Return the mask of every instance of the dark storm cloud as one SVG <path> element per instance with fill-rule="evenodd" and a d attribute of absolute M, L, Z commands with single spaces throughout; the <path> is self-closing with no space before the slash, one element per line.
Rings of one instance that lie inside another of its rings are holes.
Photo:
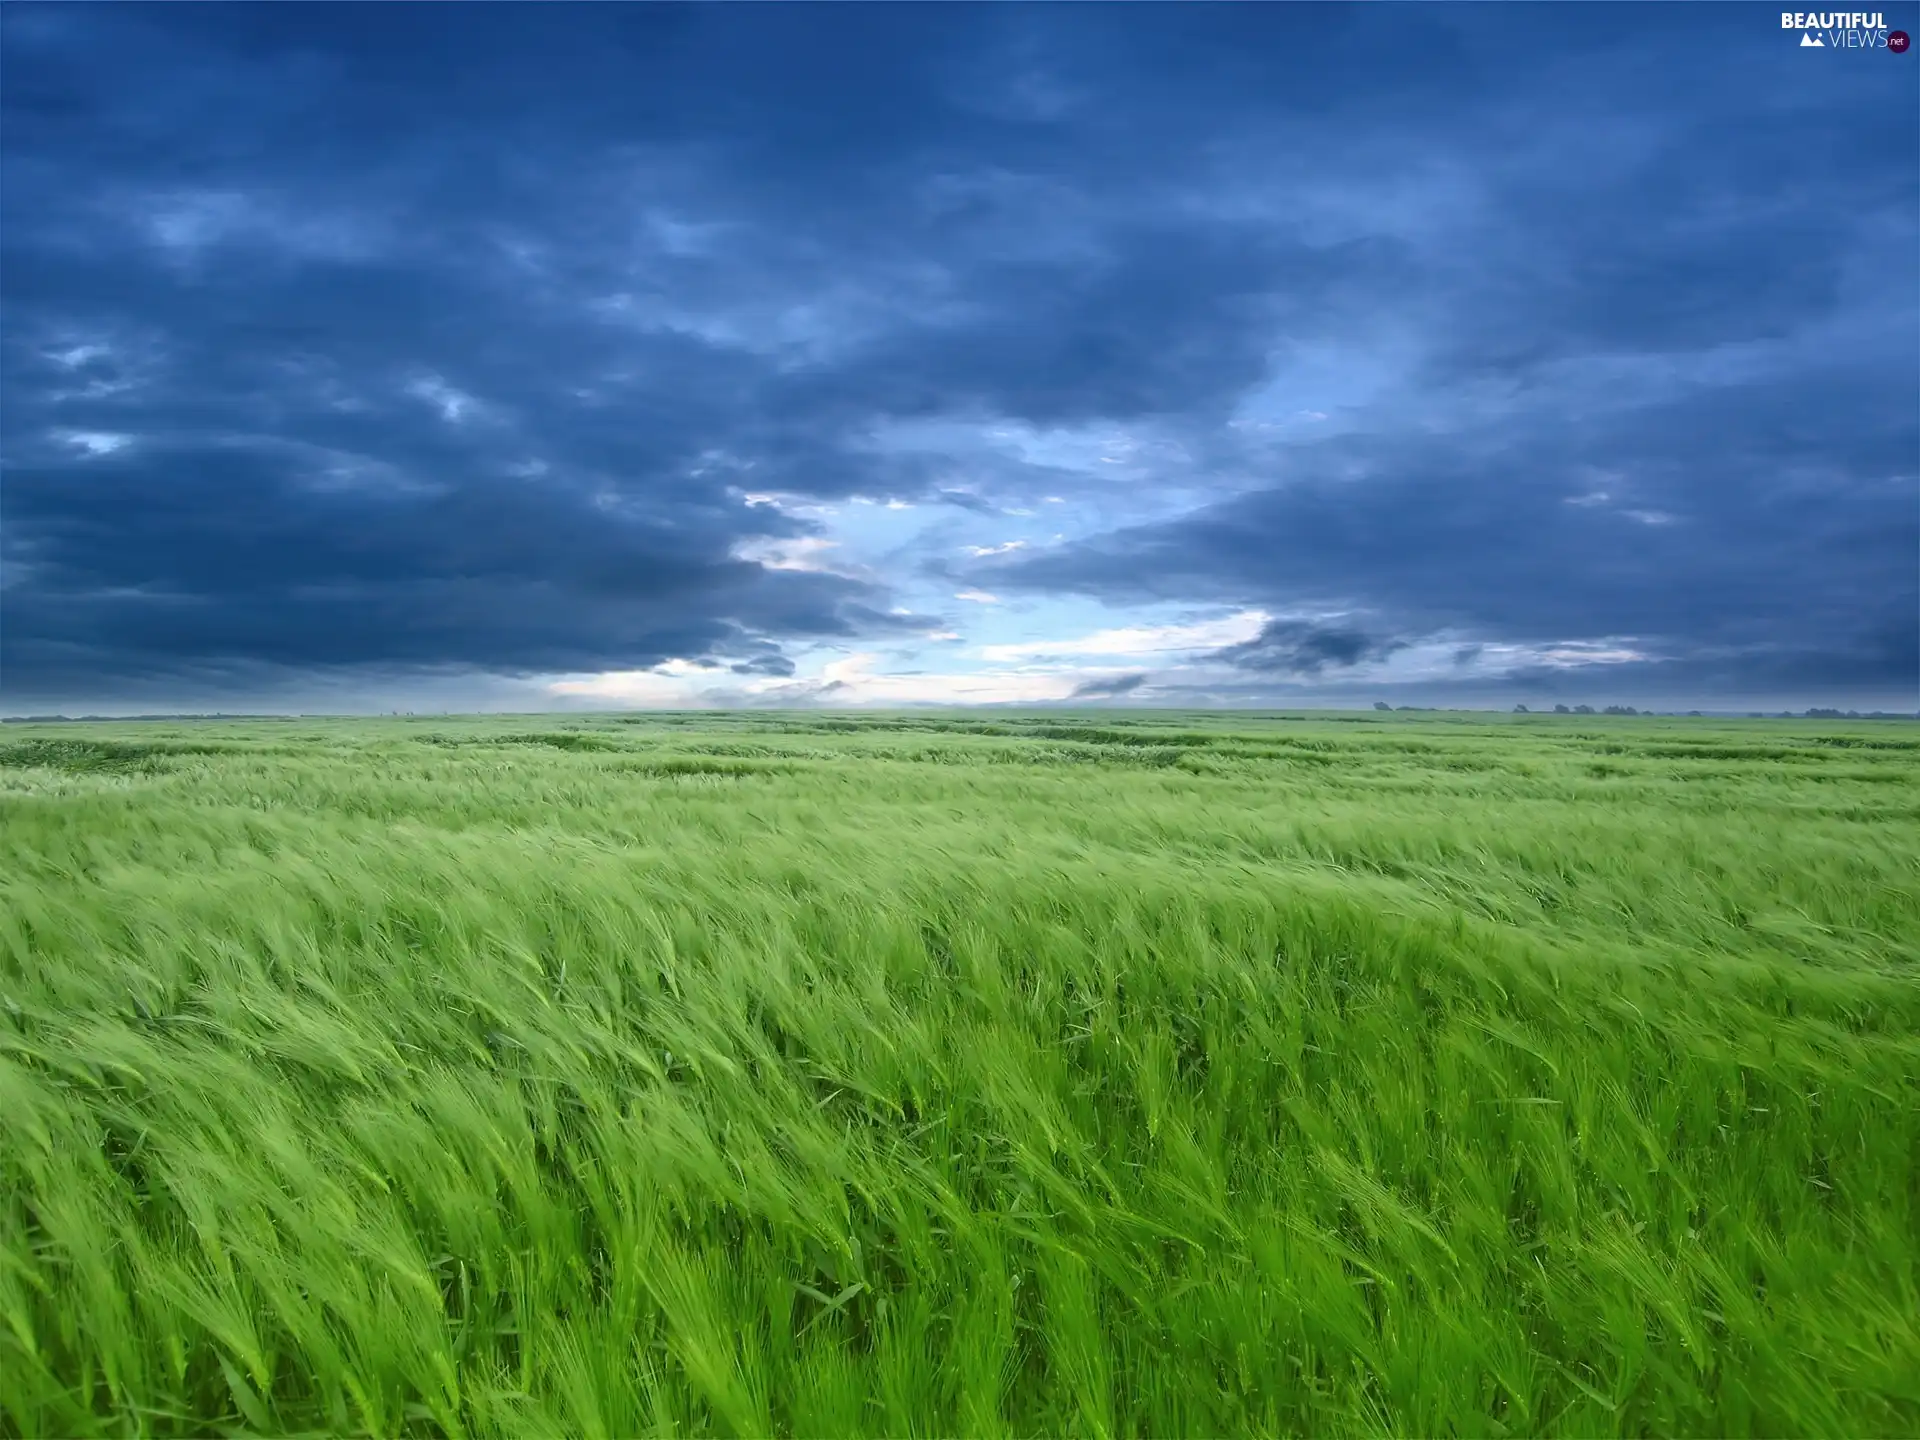
<path fill-rule="evenodd" d="M 1598 7 L 88 7 L 11 5 L 0 11 L 0 444 L 5 463 L 0 682 L 9 701 L 108 694 L 142 680 L 274 672 L 535 674 L 691 659 L 757 677 L 792 674 L 791 645 L 901 626 L 885 583 L 757 564 L 741 546 L 806 536 L 811 523 L 742 497 L 892 495 L 1005 514 L 1043 494 L 1092 494 L 1037 467 L 961 476 L 953 457 L 900 454 L 869 443 L 894 420 L 1155 425 L 1186 449 L 1161 477 L 1211 502 L 996 569 L 994 586 L 1368 613 L 1367 648 L 1280 628 L 1229 658 L 1245 675 L 1311 676 L 1385 654 L 1376 636 L 1454 635 L 1464 645 L 1635 635 L 1647 684 L 1905 685 L 1915 679 L 1920 170 L 1913 64 L 1885 54 L 1804 55 L 1740 7 L 1609 10 Z M 1267 442 L 1223 423 L 1263 385 L 1284 412 L 1289 374 L 1332 348 L 1352 373 L 1326 439 Z"/>
<path fill-rule="evenodd" d="M 1306 621 L 1276 620 L 1266 623 L 1254 639 L 1218 650 L 1210 657 L 1246 671 L 1318 676 L 1329 668 L 1350 668 L 1367 660 L 1383 658 L 1404 647 L 1405 642 L 1374 636 L 1358 628 L 1314 624 Z"/>
<path fill-rule="evenodd" d="M 793 662 L 772 647 L 768 647 L 748 659 L 735 663 L 729 667 L 731 673 L 764 677 L 791 677 L 795 672 L 796 668 Z"/>
<path fill-rule="evenodd" d="M 1136 673 L 1123 676 L 1087 682 L 1073 689 L 1070 699 L 1113 698 L 1132 693 L 1148 682 L 1149 676 L 1144 673 Z"/>
<path fill-rule="evenodd" d="M 1328 605 L 1378 613 L 1397 633 L 1537 644 L 1625 636 L 1646 662 L 1518 671 L 1513 686 L 1629 685 L 1636 694 L 1912 695 L 1920 685 L 1920 534 L 1915 501 L 1920 439 L 1912 398 L 1920 385 L 1920 174 L 1911 74 L 1887 67 L 1798 74 L 1762 101 L 1711 66 L 1683 94 L 1609 107 L 1590 100 L 1592 77 L 1566 76 L 1565 100 L 1475 170 L 1473 220 L 1455 226 L 1456 246 L 1421 248 L 1409 265 L 1420 283 L 1394 292 L 1417 322 L 1405 376 L 1335 439 L 1212 447 L 1211 462 L 1235 478 L 1234 494 L 1170 521 L 1137 526 L 1003 568 L 1001 588 L 1075 589 L 1116 600 L 1208 597 L 1276 606 Z M 1741 56 L 1751 77 L 1779 68 L 1779 56 Z M 1626 76 L 1603 62 L 1592 71 L 1609 84 Z"/>
<path fill-rule="evenodd" d="M 1221 222 L 1206 228 L 1150 224 L 1109 229 L 1099 254 L 1012 264 L 982 263 L 968 272 L 970 312 L 960 320 L 909 325 L 855 363 L 795 387 L 790 402 L 810 412 L 850 408 L 913 417 L 953 412 L 999 414 L 1047 426 L 1163 414 L 1196 417 L 1224 409 L 1238 393 L 1262 379 L 1275 327 L 1294 322 L 1321 325 L 1333 304 L 1396 267 L 1397 257 L 1385 243 L 1317 247 L 1270 234 L 1265 227 Z"/>
<path fill-rule="evenodd" d="M 1615 635 L 1666 661 L 1668 676 L 1720 689 L 1743 676 L 1773 684 L 1796 672 L 1809 685 L 1911 686 L 1917 677 L 1912 618 L 1920 608 L 1920 528 L 1914 508 L 1916 421 L 1899 397 L 1911 380 L 1893 363 L 1877 370 L 1846 365 L 1634 407 L 1623 419 L 1603 413 L 1578 421 L 1556 397 L 1543 414 L 1506 415 L 1452 437 L 1449 444 L 1371 438 L 1318 445 L 1286 459 L 1287 482 L 1245 493 L 1169 524 L 1138 528 L 1029 563 L 998 583 L 1077 588 L 1115 597 L 1210 595 L 1282 605 L 1305 602 L 1378 611 L 1398 635 L 1451 631 L 1534 644 Z"/>

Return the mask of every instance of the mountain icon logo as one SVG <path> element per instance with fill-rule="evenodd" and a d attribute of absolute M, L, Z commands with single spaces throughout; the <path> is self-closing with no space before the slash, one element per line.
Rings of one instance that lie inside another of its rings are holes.
<path fill-rule="evenodd" d="M 1810 33 L 1803 33 L 1799 48 L 1825 48 L 1824 41 Z"/>

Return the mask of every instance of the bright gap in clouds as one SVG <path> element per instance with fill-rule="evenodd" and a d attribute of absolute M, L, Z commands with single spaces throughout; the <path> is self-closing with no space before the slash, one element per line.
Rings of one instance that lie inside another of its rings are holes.
<path fill-rule="evenodd" d="M 875 673 L 874 666 L 884 658 L 875 652 L 861 652 L 820 665 L 812 675 L 790 678 L 738 676 L 723 672 L 667 672 L 666 668 L 574 677 L 551 682 L 546 689 L 555 698 L 645 708 L 697 708 L 748 705 L 804 705 L 887 706 L 1048 703 L 1073 699 L 1090 684 L 1119 679 L 1126 673 L 1112 668 Z"/>
<path fill-rule="evenodd" d="M 673 660 L 652 669 L 566 677 L 549 683 L 555 697 L 648 707 L 686 707 L 765 704 L 889 705 L 1047 703 L 1100 696 L 1102 686 L 1131 681 L 1125 693 L 1138 694 L 1142 688 L 1140 657 L 1160 657 L 1171 679 L 1213 651 L 1254 639 L 1272 617 L 1263 610 L 1247 610 L 1200 622 L 1114 627 L 1058 639 L 980 645 L 965 652 L 976 669 L 955 669 L 951 658 L 928 667 L 915 644 L 929 642 L 947 645 L 965 638 L 957 629 L 922 631 L 903 651 L 863 650 L 847 656 L 824 650 L 800 659 L 793 676 L 738 675 L 722 667 Z"/>
<path fill-rule="evenodd" d="M 1272 617 L 1263 610 L 1246 610 L 1218 620 L 1197 623 L 1112 628 L 1081 637 L 981 646 L 979 654 L 990 662 L 1058 656 L 1093 655 L 1142 655 L 1217 649 L 1253 640 Z"/>

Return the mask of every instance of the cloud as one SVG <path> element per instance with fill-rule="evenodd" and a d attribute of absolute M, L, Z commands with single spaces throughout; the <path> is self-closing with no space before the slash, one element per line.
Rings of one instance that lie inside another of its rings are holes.
<path fill-rule="evenodd" d="M 450 424 L 459 424 L 485 414 L 485 408 L 473 397 L 448 384 L 438 377 L 430 376 L 414 380 L 407 385 L 407 393 L 423 401 L 435 409 L 443 420 Z"/>
<path fill-rule="evenodd" d="M 826 552 L 837 548 L 838 542 L 815 536 L 776 539 L 756 538 L 736 545 L 733 553 L 737 559 L 760 565 L 769 570 L 832 573 L 832 567 L 826 563 Z"/>
<path fill-rule="evenodd" d="M 735 661 L 727 667 L 731 674 L 790 679 L 796 672 L 796 663 L 771 642 L 761 641 L 746 647 L 749 652 L 745 658 Z"/>
<path fill-rule="evenodd" d="M 1114 602 L 1175 599 L 1373 612 L 1398 635 L 1453 631 L 1473 642 L 1543 643 L 1633 634 L 1670 662 L 1664 673 L 1712 688 L 1761 681 L 1794 654 L 1850 657 L 1844 673 L 1876 694 L 1909 692 L 1920 684 L 1920 652 L 1887 642 L 1920 608 L 1920 530 L 1913 507 L 1920 429 L 1896 396 L 1916 378 L 1915 365 L 1869 343 L 1866 354 L 1783 355 L 1778 373 L 1694 386 L 1582 415 L 1592 393 L 1579 378 L 1540 389 L 1494 415 L 1458 419 L 1444 446 L 1428 435 L 1344 437 L 1290 450 L 1285 483 L 1260 485 L 1168 520 L 1117 530 L 1020 561 L 997 576 L 1002 589 L 1076 590 Z M 1623 477 L 1604 501 L 1595 500 L 1589 473 L 1596 464 Z M 1616 500 L 1658 497 L 1659 508 Z"/>
<path fill-rule="evenodd" d="M 649 708 L 683 708 L 738 705 L 810 706 L 877 706 L 1044 704 L 1130 691 L 1127 677 L 1091 677 L 1079 671 L 972 672 L 916 670 L 901 672 L 876 670 L 880 657 L 872 652 L 858 652 L 824 664 L 816 674 L 787 677 L 748 674 L 735 681 L 714 681 L 700 674 L 655 669 L 572 676 L 548 683 L 548 693 L 558 699 Z"/>
<path fill-rule="evenodd" d="M 433 7 L 55 7 L 8 5 L 0 57 L 0 461 L 0 667 L 9 706 L 138 694 L 456 688 L 617 674 L 638 693 L 978 695 L 1025 687 L 1066 698 L 1088 677 L 808 676 L 810 645 L 926 645 L 940 597 L 1018 600 L 1022 621 L 1067 640 L 988 645 L 988 660 L 1207 652 L 1245 696 L 1414 662 L 1389 636 L 1484 653 L 1448 682 L 1805 688 L 1805 701 L 1917 688 L 1920 290 L 1910 71 L 1808 62 L 1735 6 L 1620 14 L 1598 7 L 880 9 L 830 14 L 757 7 L 484 7 L 457 17 Z M 1144 608 L 1081 636 L 1066 600 Z M 999 539 L 1044 505 L 1057 545 Z"/>
<path fill-rule="evenodd" d="M 1270 618 L 1263 611 L 1248 610 L 1216 620 L 1186 624 L 1113 628 L 1074 638 L 994 644 L 981 647 L 980 655 L 989 661 L 1002 662 L 1035 657 L 1059 657 L 1083 655 L 1141 655 L 1202 650 L 1251 639 Z"/>
<path fill-rule="evenodd" d="M 1071 699 L 1113 698 L 1132 693 L 1148 682 L 1149 677 L 1143 673 L 1134 673 L 1107 679 L 1089 681 L 1075 687 L 1070 696 Z"/>
<path fill-rule="evenodd" d="M 1350 668 L 1371 660 L 1383 659 L 1405 646 L 1405 641 L 1379 638 L 1353 627 L 1318 625 L 1304 620 L 1270 620 L 1253 639 L 1215 651 L 1210 658 L 1242 670 L 1316 676 L 1329 668 Z"/>
<path fill-rule="evenodd" d="M 132 437 L 128 435 L 94 431 L 67 431 L 59 434 L 57 438 L 87 456 L 109 455 L 132 444 Z"/>

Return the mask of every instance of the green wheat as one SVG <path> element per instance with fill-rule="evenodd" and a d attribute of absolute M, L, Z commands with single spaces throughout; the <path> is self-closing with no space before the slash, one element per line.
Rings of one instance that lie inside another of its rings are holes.
<path fill-rule="evenodd" d="M 440 1435 L 1914 1434 L 1920 1427 L 1920 743 L 1911 725 L 1563 718 L 756 714 L 750 715 L 11 726 L 0 737 L 0 1429 L 29 1436 L 323 1432 Z"/>

